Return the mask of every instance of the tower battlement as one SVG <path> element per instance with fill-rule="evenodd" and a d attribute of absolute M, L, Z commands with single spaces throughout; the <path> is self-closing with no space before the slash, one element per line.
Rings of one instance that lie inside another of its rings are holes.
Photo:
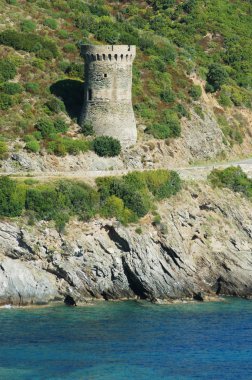
<path fill-rule="evenodd" d="M 92 124 L 94 130 L 97 135 L 107 135 L 119 139 L 123 146 L 135 144 L 137 135 L 136 124 L 132 104 L 132 66 L 136 53 L 136 47 L 132 45 L 82 45 L 81 50 L 81 54 L 85 61 L 84 103 L 81 118 L 81 125 L 88 124 Z"/>

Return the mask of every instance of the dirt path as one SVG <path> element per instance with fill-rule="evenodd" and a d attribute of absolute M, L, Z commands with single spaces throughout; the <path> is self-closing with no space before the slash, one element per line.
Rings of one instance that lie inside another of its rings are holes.
<path fill-rule="evenodd" d="M 135 170 L 129 169 L 124 170 L 118 170 L 96 171 L 86 171 L 64 172 L 21 172 L 23 173 L 12 172 L 10 173 L 0 172 L 0 175 L 8 175 L 13 177 L 22 178 L 33 178 L 42 181 L 48 181 L 51 179 L 65 178 L 82 180 L 85 179 L 93 182 L 96 178 L 106 176 L 120 176 L 129 173 Z M 234 162 L 222 163 L 208 164 L 210 165 L 195 166 L 180 168 L 174 168 L 180 175 L 182 179 L 189 180 L 202 180 L 206 179 L 209 173 L 214 169 L 222 169 L 226 168 L 230 166 L 240 166 L 245 173 L 252 179 L 252 158 Z M 149 170 L 151 169 L 141 169 L 136 171 L 142 171 Z M 164 167 L 163 169 L 168 169 Z"/>

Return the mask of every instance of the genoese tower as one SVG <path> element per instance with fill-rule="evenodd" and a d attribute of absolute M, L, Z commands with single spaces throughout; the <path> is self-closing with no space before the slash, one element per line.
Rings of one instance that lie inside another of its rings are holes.
<path fill-rule="evenodd" d="M 84 102 L 80 121 L 81 125 L 90 124 L 92 125 L 96 134 L 111 136 L 118 139 L 123 146 L 129 146 L 136 143 L 137 135 L 136 125 L 132 103 L 132 66 L 136 53 L 136 47 L 131 45 L 82 45 L 81 50 L 81 54 L 85 60 Z"/>

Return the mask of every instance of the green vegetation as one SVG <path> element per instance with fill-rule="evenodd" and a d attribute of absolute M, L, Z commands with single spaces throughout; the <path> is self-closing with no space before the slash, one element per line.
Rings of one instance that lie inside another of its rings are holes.
<path fill-rule="evenodd" d="M 154 202 L 170 197 L 178 192 L 181 187 L 181 180 L 176 172 L 160 170 L 141 173 L 137 171 L 121 177 L 106 177 L 97 179 L 97 189 L 93 188 L 82 182 L 75 182 L 65 180 L 48 184 L 41 184 L 31 179 L 20 182 L 13 180 L 8 177 L 0 177 L 0 216 L 13 217 L 23 214 L 39 220 L 54 220 L 58 229 L 62 230 L 70 217 L 76 215 L 82 220 L 87 220 L 99 214 L 107 218 L 115 217 L 124 224 L 134 222 L 154 209 Z"/>
<path fill-rule="evenodd" d="M 19 94 L 23 91 L 23 87 L 18 83 L 8 82 L 4 83 L 0 86 L 0 92 L 2 92 L 6 94 L 11 95 Z"/>
<path fill-rule="evenodd" d="M 25 189 L 23 185 L 20 185 L 16 182 L 12 180 L 7 177 L 0 177 L 0 215 L 3 216 L 12 216 L 10 217 L 20 216 L 24 207 L 25 203 Z"/>
<path fill-rule="evenodd" d="M 240 167 L 230 167 L 221 171 L 216 169 L 211 172 L 208 178 L 213 186 L 218 187 L 225 187 L 230 189 L 235 192 L 239 192 L 243 193 L 246 197 L 252 198 L 252 180 L 248 178 L 246 174 L 242 170 Z"/>
<path fill-rule="evenodd" d="M 214 91 L 220 90 L 221 86 L 225 83 L 228 77 L 228 74 L 224 67 L 217 63 L 214 63 L 209 66 L 209 68 L 206 79 L 207 81 L 207 85 L 206 87 L 207 91 L 212 92 L 216 92 Z"/>
<path fill-rule="evenodd" d="M 189 90 L 189 94 L 192 98 L 192 99 L 196 101 L 197 100 L 199 100 L 202 94 L 202 90 L 200 86 L 198 85 L 193 85 Z"/>
<path fill-rule="evenodd" d="M 36 34 L 32 33 L 19 32 L 15 30 L 7 29 L 0 33 L 0 44 L 10 46 L 17 50 L 23 50 L 29 52 L 33 52 L 39 57 L 46 59 L 51 59 L 57 57 L 58 51 L 56 44 L 51 40 L 47 38 L 42 37 Z"/>
<path fill-rule="evenodd" d="M 0 64 L 0 82 L 3 82 L 14 78 L 16 74 L 17 73 L 15 64 L 11 61 L 7 59 L 1 59 Z"/>
<path fill-rule="evenodd" d="M 39 142 L 35 139 L 30 141 L 29 140 L 26 144 L 26 146 L 25 146 L 28 151 L 35 153 L 39 152 L 40 148 L 40 146 Z"/>
<path fill-rule="evenodd" d="M 173 112 L 174 111 L 168 110 L 164 112 L 163 117 L 163 123 L 161 124 L 154 124 L 149 127 L 148 127 L 146 132 L 151 134 L 156 138 L 160 139 L 164 139 L 174 137 L 179 137 L 181 133 L 181 129 L 180 122 L 178 116 Z"/>
<path fill-rule="evenodd" d="M 8 148 L 7 144 L 3 141 L 0 140 L 0 160 L 6 157 L 6 156 L 8 152 Z"/>
<path fill-rule="evenodd" d="M 103 157 L 111 157 L 119 155 L 121 150 L 121 145 L 119 141 L 118 140 L 108 136 L 99 136 L 101 137 L 96 137 L 93 142 L 93 148 L 96 154 Z"/>
<path fill-rule="evenodd" d="M 251 21 L 251 1 L 195 0 L 177 1 L 173 0 L 113 1 L 107 0 L 91 1 L 79 0 L 31 0 L 27 1 L 15 0 L 7 0 L 0 5 L 0 22 L 3 26 L 0 33 L 0 106 L 1 114 L 0 121 L 4 136 L 10 138 L 23 137 L 24 129 L 20 128 L 21 114 L 28 132 L 33 134 L 32 127 L 39 120 L 51 116 L 55 118 L 57 113 L 64 112 L 71 117 L 68 121 L 70 127 L 78 120 L 81 110 L 84 74 L 83 69 L 83 60 L 79 55 L 80 43 L 105 43 L 136 44 L 138 49 L 133 71 L 133 102 L 136 115 L 140 121 L 147 126 L 146 132 L 152 134 L 154 138 L 163 138 L 178 137 L 180 133 L 180 117 L 189 118 L 193 100 L 200 100 L 201 94 L 199 86 L 194 86 L 189 75 L 194 73 L 203 80 L 207 80 L 206 89 L 225 107 L 252 107 L 252 59 L 251 40 L 252 36 Z M 231 129 L 225 136 L 226 140 L 232 140 L 234 144 L 240 143 L 242 134 L 231 138 Z M 19 87 L 7 82 L 15 77 Z M 202 117 L 202 112 L 198 106 L 197 113 Z M 47 145 L 47 141 L 42 143 L 42 148 Z M 24 87 L 25 91 L 19 95 Z"/>
<path fill-rule="evenodd" d="M 91 149 L 91 145 L 89 141 L 78 139 L 73 139 L 65 137 L 55 137 L 57 138 L 53 140 L 48 142 L 47 147 L 48 152 L 59 156 L 64 156 L 68 153 L 72 155 L 76 155 L 80 153 L 81 152 L 86 152 Z"/>

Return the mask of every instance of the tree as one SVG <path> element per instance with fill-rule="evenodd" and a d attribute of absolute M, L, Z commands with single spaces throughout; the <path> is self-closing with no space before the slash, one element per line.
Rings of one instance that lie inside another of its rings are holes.
<path fill-rule="evenodd" d="M 207 82 L 213 89 L 215 91 L 219 90 L 221 87 L 226 81 L 228 77 L 228 75 L 224 67 L 221 65 L 217 63 L 210 64 L 207 76 Z"/>

